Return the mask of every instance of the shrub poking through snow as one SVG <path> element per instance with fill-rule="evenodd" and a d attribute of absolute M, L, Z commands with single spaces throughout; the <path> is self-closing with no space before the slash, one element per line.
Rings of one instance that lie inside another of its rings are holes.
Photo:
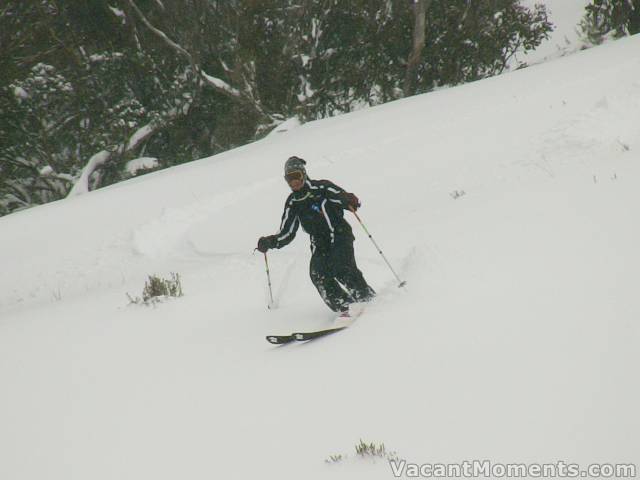
<path fill-rule="evenodd" d="M 355 445 L 355 448 L 357 456 L 356 458 L 369 458 L 374 459 L 378 458 L 386 460 L 397 460 L 398 458 L 396 452 L 388 452 L 384 444 L 385 443 L 376 444 L 375 442 L 367 443 L 361 439 L 359 443 Z M 326 463 L 331 464 L 340 463 L 349 457 L 349 455 L 335 454 L 325 459 Z"/>
<path fill-rule="evenodd" d="M 365 443 L 362 439 L 360 443 L 355 446 L 356 452 L 359 456 L 366 457 L 372 457 L 389 458 L 389 456 L 395 456 L 395 454 L 387 452 L 385 445 L 382 443 L 378 445 L 373 442 L 369 444 Z"/>
<path fill-rule="evenodd" d="M 330 464 L 337 463 L 341 462 L 343 459 L 344 458 L 342 454 L 334 454 L 325 460 L 325 462 Z"/>
<path fill-rule="evenodd" d="M 179 274 L 175 273 L 171 273 L 171 279 L 165 279 L 155 275 L 150 275 L 144 287 L 142 294 L 142 298 L 138 297 L 133 298 L 127 294 L 131 303 L 148 305 L 157 303 L 164 299 L 171 297 L 179 297 L 183 296 L 183 292 Z"/>
<path fill-rule="evenodd" d="M 179 274 L 175 273 L 171 273 L 171 279 L 169 280 L 156 276 L 150 276 L 143 290 L 143 301 L 147 302 L 156 297 L 179 297 L 183 295 Z"/>

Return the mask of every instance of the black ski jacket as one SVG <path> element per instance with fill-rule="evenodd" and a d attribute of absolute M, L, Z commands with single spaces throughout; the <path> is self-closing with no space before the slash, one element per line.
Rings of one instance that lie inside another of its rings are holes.
<path fill-rule="evenodd" d="M 310 235 L 312 250 L 321 249 L 321 250 L 330 249 L 335 242 L 345 240 L 353 241 L 354 238 L 350 224 L 344 219 L 344 210 L 349 208 L 346 191 L 328 180 L 316 180 L 306 179 L 305 185 L 300 191 L 291 193 L 286 201 L 281 223 L 280 230 L 276 235 L 277 239 L 276 248 L 281 248 L 290 243 L 295 237 L 299 224 Z"/>

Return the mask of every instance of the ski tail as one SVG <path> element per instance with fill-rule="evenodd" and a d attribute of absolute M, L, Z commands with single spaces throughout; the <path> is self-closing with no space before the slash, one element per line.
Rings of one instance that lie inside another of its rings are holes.
<path fill-rule="evenodd" d="M 266 336 L 266 340 L 270 343 L 276 345 L 280 345 L 284 344 L 289 343 L 295 340 L 295 338 L 293 334 L 289 335 L 270 335 Z"/>

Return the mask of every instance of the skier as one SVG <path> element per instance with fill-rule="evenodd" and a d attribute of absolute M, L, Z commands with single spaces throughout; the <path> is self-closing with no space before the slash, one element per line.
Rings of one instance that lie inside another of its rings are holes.
<path fill-rule="evenodd" d="M 284 168 L 284 177 L 292 191 L 286 200 L 281 222 L 280 231 L 274 235 L 260 237 L 256 248 L 263 253 L 271 249 L 284 247 L 294 239 L 299 225 L 310 235 L 311 245 L 310 276 L 321 297 L 330 309 L 344 317 L 349 317 L 349 304 L 357 302 L 367 302 L 375 296 L 375 292 L 366 282 L 355 261 L 353 243 L 355 239 L 350 225 L 344 218 L 344 209 L 357 210 L 361 205 L 356 195 L 347 192 L 328 180 L 313 180 L 307 177 L 305 160 L 292 155 L 286 162 Z"/>

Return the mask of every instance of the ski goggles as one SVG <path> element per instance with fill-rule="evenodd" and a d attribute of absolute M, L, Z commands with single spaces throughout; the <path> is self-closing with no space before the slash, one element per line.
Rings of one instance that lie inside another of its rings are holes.
<path fill-rule="evenodd" d="M 300 171 L 294 171 L 288 173 L 284 175 L 285 180 L 286 180 L 288 184 L 295 180 L 300 180 L 301 182 L 304 178 L 304 173 Z"/>

